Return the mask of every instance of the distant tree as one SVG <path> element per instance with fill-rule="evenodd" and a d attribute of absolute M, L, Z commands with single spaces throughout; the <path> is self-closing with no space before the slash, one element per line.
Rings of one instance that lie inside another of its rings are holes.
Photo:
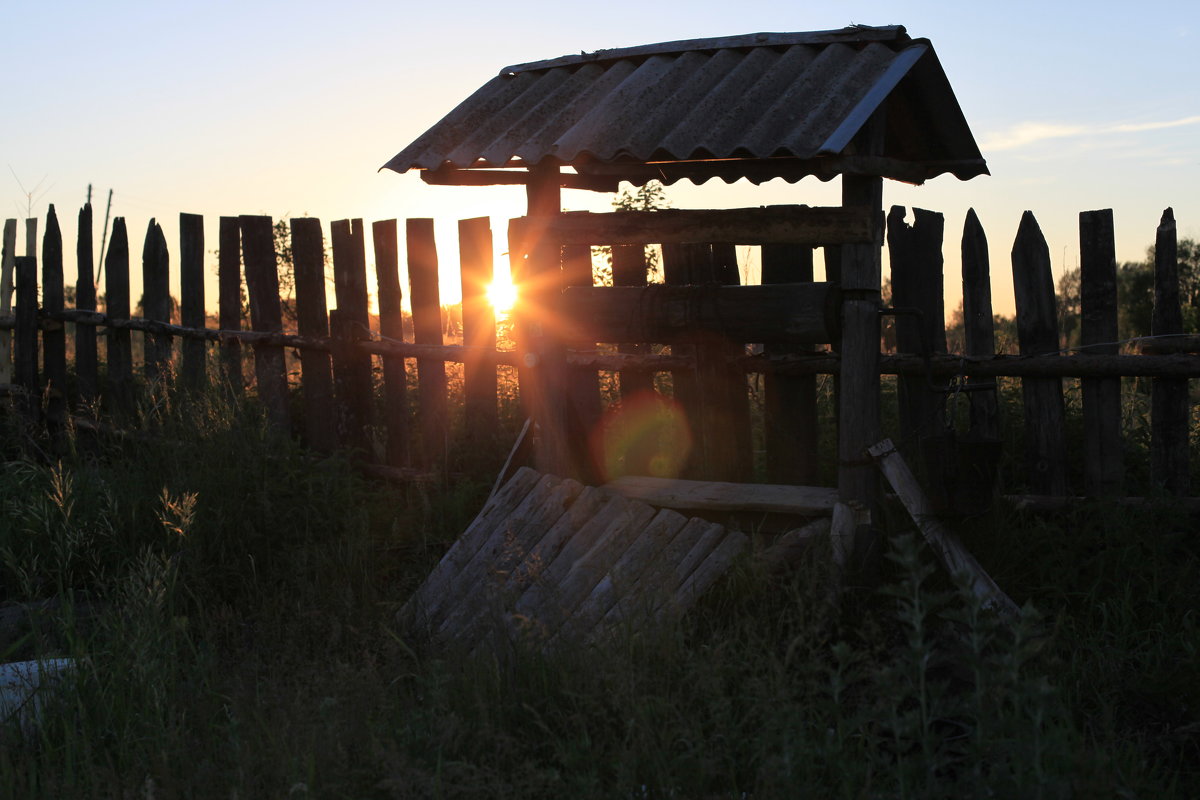
<path fill-rule="evenodd" d="M 653 179 L 632 192 L 628 189 L 623 189 L 613 201 L 613 208 L 618 211 L 655 211 L 668 208 L 669 203 L 662 183 Z M 612 247 L 604 246 L 592 248 L 594 281 L 597 285 L 612 286 Z M 645 255 L 646 273 L 648 278 L 656 276 L 661 263 L 661 253 L 657 246 L 649 245 L 644 248 Z"/>

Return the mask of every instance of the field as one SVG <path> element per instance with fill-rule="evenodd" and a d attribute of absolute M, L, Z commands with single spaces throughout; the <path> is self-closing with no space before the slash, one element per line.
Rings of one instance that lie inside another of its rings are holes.
<path fill-rule="evenodd" d="M 1200 551 L 1195 522 L 1163 500 L 1137 510 L 1100 502 L 1055 516 L 1019 514 L 1002 506 L 959 526 L 970 549 L 1024 611 L 1011 627 L 992 617 L 943 576 L 899 509 L 887 520 L 889 552 L 883 590 L 851 592 L 839 608 L 827 603 L 826 551 L 782 577 L 761 574 L 746 560 L 685 620 L 650 638 L 626 639 L 603 651 L 465 658 L 398 637 L 391 626 L 393 614 L 481 506 L 506 446 L 471 451 L 458 442 L 443 478 L 404 486 L 370 482 L 341 457 L 318 458 L 264 426 L 259 408 L 229 404 L 218 393 L 165 408 L 142 405 L 139 429 L 154 436 L 73 433 L 61 458 L 5 414 L 0 477 L 0 600 L 4 601 L 3 661 L 66 656 L 77 663 L 32 731 L 9 721 L 0 739 L 0 796 L 16 798 L 501 797 L 693 798 L 878 797 L 1195 797 L 1200 792 Z"/>

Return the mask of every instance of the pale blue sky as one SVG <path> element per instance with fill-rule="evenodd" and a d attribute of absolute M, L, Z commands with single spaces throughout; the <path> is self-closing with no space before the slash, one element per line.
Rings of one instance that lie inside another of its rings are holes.
<path fill-rule="evenodd" d="M 455 218 L 491 214 L 502 232 L 504 217 L 521 212 L 522 192 L 507 187 L 475 190 L 427 187 L 414 176 L 375 170 L 506 64 L 665 40 L 768 31 L 819 30 L 851 24 L 905 24 L 911 36 L 931 39 L 993 174 L 964 183 L 946 175 L 916 189 L 887 181 L 884 202 L 941 210 L 947 215 L 947 285 L 957 292 L 957 241 L 965 210 L 975 206 L 990 236 L 997 309 L 1012 312 L 1008 252 L 1022 210 L 1033 209 L 1047 234 L 1056 273 L 1077 263 L 1077 214 L 1083 210 L 1114 207 L 1120 260 L 1140 259 L 1164 207 L 1174 206 L 1182 235 L 1200 236 L 1200 4 L 1190 2 L 824 2 L 611 2 L 603 4 L 483 3 L 141 2 L 26 4 L 7 7 L 1 63 L 5 78 L 5 124 L 0 137 L 0 217 L 24 217 L 27 190 L 33 190 L 37 217 L 53 201 L 70 237 L 89 182 L 95 187 L 98 238 L 106 192 L 115 189 L 114 214 L 125 215 L 132 235 L 140 238 L 151 215 L 160 219 L 176 253 L 178 212 L 204 213 L 210 250 L 215 247 L 217 215 L 247 213 L 373 219 L 436 216 L 446 266 L 453 265 Z M 676 206 L 752 205 L 781 202 L 836 203 L 836 185 L 807 180 L 797 185 L 672 187 L 668 193 Z M 568 191 L 568 207 L 604 209 L 607 198 Z"/>

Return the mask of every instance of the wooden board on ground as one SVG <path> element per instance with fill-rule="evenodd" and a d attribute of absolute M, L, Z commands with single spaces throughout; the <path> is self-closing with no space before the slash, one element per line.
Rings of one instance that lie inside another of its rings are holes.
<path fill-rule="evenodd" d="M 748 543 L 746 534 L 669 510 L 660 510 L 606 488 L 585 487 L 574 481 L 521 468 L 492 498 L 401 610 L 396 620 L 404 634 L 470 649 L 501 647 L 518 640 L 542 649 L 572 642 L 601 641 L 615 629 L 636 634 L 686 612 L 729 568 Z"/>
<path fill-rule="evenodd" d="M 806 516 L 830 516 L 837 501 L 838 493 L 834 488 L 686 480 L 643 476 L 623 476 L 608 483 L 605 487 L 628 498 L 640 500 L 654 506 L 679 510 L 703 512 L 720 511 L 744 511 L 782 513 Z"/>

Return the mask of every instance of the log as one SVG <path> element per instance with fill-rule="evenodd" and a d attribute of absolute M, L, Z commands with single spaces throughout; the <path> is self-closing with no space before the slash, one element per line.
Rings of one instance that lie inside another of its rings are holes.
<path fill-rule="evenodd" d="M 251 324 L 255 332 L 282 333 L 282 314 L 272 220 L 269 216 L 256 216 L 244 215 L 239 217 L 242 253 L 249 299 Z M 268 421 L 280 433 L 290 429 L 287 377 L 283 350 L 278 347 L 258 342 L 253 349 L 258 397 L 266 409 Z"/>
<path fill-rule="evenodd" d="M 1080 212 L 1081 328 L 1081 343 L 1088 354 L 1118 354 L 1117 275 L 1112 210 Z M 1081 381 L 1084 425 L 1084 494 L 1095 497 L 1111 497 L 1121 494 L 1124 473 L 1121 422 L 1121 383 L 1119 378 L 1088 378 Z"/>
<path fill-rule="evenodd" d="M 1151 479 L 1154 484 L 1175 495 L 1186 495 L 1190 489 L 1189 441 L 1190 402 L 1186 377 L 1157 377 L 1151 385 Z M 1163 212 L 1156 234 L 1154 303 L 1152 318 L 1152 335 L 1180 335 L 1183 330 L 1179 291 L 1177 230 L 1172 208 Z"/>
<path fill-rule="evenodd" d="M 242 327 L 242 285 L 240 225 L 237 217 L 222 216 L 219 220 L 219 247 L 218 258 L 219 326 L 221 330 L 236 331 Z M 237 337 L 230 337 L 224 340 L 220 349 L 223 378 L 231 399 L 239 398 L 245 388 L 242 367 L 241 344 Z"/>
<path fill-rule="evenodd" d="M 1048 247 L 1033 214 L 1027 210 L 1023 215 L 1011 253 L 1020 351 L 1023 356 L 1053 355 L 1059 350 L 1055 296 Z M 1031 487 L 1037 493 L 1068 494 L 1065 431 L 1065 413 L 1061 377 L 1041 379 L 1026 378 L 1022 382 L 1025 420 L 1026 458 Z"/>
<path fill-rule="evenodd" d="M 316 339 L 327 339 L 330 333 L 325 268 L 326 255 L 320 219 L 303 217 L 290 219 L 291 248 L 293 260 L 297 330 L 299 335 Z M 329 350 L 300 349 L 301 377 L 305 439 L 309 447 L 318 452 L 332 452 L 338 445 L 338 413 L 335 405 L 331 358 Z"/>
<path fill-rule="evenodd" d="M 837 489 L 816 487 L 700 481 L 643 476 L 623 476 L 605 484 L 605 488 L 612 490 L 627 498 L 636 499 L 654 506 L 684 511 L 707 512 L 736 511 L 779 513 L 801 515 L 829 515 L 837 501 Z"/>
<path fill-rule="evenodd" d="M 869 448 L 870 455 L 877 463 L 944 568 L 953 576 L 962 576 L 967 580 L 970 591 L 981 600 L 985 608 L 991 608 L 1008 620 L 1019 616 L 1019 608 L 983 569 L 955 535 L 941 524 L 933 514 L 928 501 L 908 466 L 888 438 Z"/>
<path fill-rule="evenodd" d="M 378 294 L 380 336 L 385 341 L 404 342 L 402 294 L 399 278 L 398 234 L 396 219 L 372 223 Z M 407 368 L 403 356 L 390 354 L 382 357 L 384 406 L 384 424 L 386 431 L 386 461 L 397 467 L 411 462 Z"/>
<path fill-rule="evenodd" d="M 206 328 L 204 259 L 204 238 L 203 215 L 181 213 L 179 219 L 180 245 L 180 322 L 182 327 L 199 329 Z M 193 392 L 201 390 L 207 382 L 206 347 L 202 339 L 188 338 L 181 341 L 181 376 L 184 387 Z"/>

